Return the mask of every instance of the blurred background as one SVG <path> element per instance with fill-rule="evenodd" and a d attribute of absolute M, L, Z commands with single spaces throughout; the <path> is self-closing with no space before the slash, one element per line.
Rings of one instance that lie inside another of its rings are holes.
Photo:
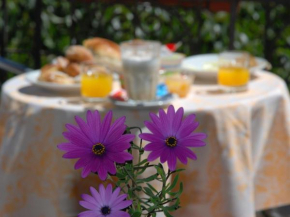
<path fill-rule="evenodd" d="M 266 58 L 273 66 L 272 71 L 282 77 L 289 86 L 290 78 L 290 28 L 289 21 L 290 8 L 289 1 L 239 1 L 235 0 L 229 1 L 217 1 L 201 0 L 191 1 L 187 0 L 179 1 L 172 0 L 166 1 L 126 1 L 58 0 L 1 0 L 0 13 L 0 48 L 1 56 L 35 69 L 51 61 L 55 56 L 63 54 L 66 47 L 72 44 L 81 44 L 84 39 L 97 36 L 107 38 L 117 42 L 137 38 L 158 40 L 165 43 L 182 41 L 182 45 L 177 51 L 190 55 L 201 53 L 215 53 L 229 49 L 246 50 L 253 55 Z M 8 73 L 0 73 L 1 84 L 14 74 Z"/>

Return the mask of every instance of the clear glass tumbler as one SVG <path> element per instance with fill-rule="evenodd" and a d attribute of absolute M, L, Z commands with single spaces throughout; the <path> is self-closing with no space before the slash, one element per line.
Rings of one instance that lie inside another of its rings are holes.
<path fill-rule="evenodd" d="M 106 68 L 105 67 L 93 64 L 83 64 L 82 66 L 81 83 L 81 94 L 84 100 L 93 102 L 104 101 L 108 96 L 112 90 L 113 82 L 113 77 L 110 71 Z"/>
<path fill-rule="evenodd" d="M 137 40 L 134 40 L 121 43 L 121 52 L 123 68 L 123 73 L 125 88 L 127 92 L 129 99 L 136 101 L 151 101 L 156 99 L 156 90 L 158 82 L 159 77 L 160 61 L 160 52 L 161 44 L 156 41 Z"/>
<path fill-rule="evenodd" d="M 219 54 L 219 62 L 218 79 L 218 83 L 223 86 L 226 91 L 229 92 L 239 92 L 247 90 L 247 85 L 250 79 L 249 64 L 250 55 L 246 52 L 232 51 L 228 51 Z"/>

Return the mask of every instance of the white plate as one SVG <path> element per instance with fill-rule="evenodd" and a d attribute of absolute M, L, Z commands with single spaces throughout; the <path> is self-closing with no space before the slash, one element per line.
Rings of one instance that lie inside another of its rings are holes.
<path fill-rule="evenodd" d="M 58 92 L 75 92 L 80 90 L 80 84 L 60 84 L 48 82 L 38 81 L 38 78 L 40 74 L 40 70 L 33 70 L 35 71 L 28 72 L 25 74 L 28 81 L 34 85 L 35 85 L 44 89 L 45 89 Z"/>
<path fill-rule="evenodd" d="M 120 101 L 111 99 L 112 103 L 117 106 L 121 107 L 132 108 L 142 109 L 143 108 L 149 108 L 160 107 L 168 105 L 172 102 L 172 100 L 176 98 L 176 96 L 171 94 L 168 94 L 160 99 L 152 101 L 136 101 L 132 100 L 124 101 Z"/>
<path fill-rule="evenodd" d="M 208 77 L 216 76 L 218 69 L 218 54 L 202 54 L 200 55 L 196 55 L 185 58 L 182 63 L 182 68 L 197 75 L 198 76 L 210 76 Z M 269 62 L 263 58 L 255 57 L 257 64 L 257 66 L 250 68 L 250 71 L 253 72 L 257 70 L 267 69 L 271 68 L 271 66 Z"/>

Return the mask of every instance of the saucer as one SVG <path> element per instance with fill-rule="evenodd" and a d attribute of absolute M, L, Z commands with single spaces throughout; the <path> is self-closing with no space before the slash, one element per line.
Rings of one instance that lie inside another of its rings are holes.
<path fill-rule="evenodd" d="M 112 103 L 116 106 L 128 108 L 136 108 L 140 109 L 145 108 L 149 108 L 160 107 L 168 105 L 172 102 L 172 100 L 176 98 L 175 95 L 171 94 L 168 94 L 164 96 L 155 100 L 149 101 L 139 101 L 131 100 L 123 101 L 115 100 L 111 98 Z"/>

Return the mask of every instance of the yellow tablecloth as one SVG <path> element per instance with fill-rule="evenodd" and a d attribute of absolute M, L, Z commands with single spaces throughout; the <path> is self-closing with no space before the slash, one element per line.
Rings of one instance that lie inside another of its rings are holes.
<path fill-rule="evenodd" d="M 182 208 L 172 215 L 182 217 L 254 217 L 255 210 L 265 209 L 290 203 L 290 107 L 288 91 L 283 81 L 275 75 L 265 72 L 259 72 L 249 85 L 249 90 L 243 93 L 231 94 L 223 94 L 216 91 L 217 85 L 193 85 L 191 92 L 187 98 L 174 100 L 172 104 L 176 107 L 183 106 L 186 114 L 195 113 L 200 124 L 199 130 L 208 133 L 207 146 L 195 150 L 199 160 L 190 162 L 180 179 L 184 182 L 184 192 L 181 197 Z M 82 193 L 88 193 L 88 186 L 97 186 L 96 176 L 92 175 L 87 179 L 82 179 L 79 171 L 73 170 L 73 160 L 65 160 L 61 158 L 63 153 L 56 148 L 57 144 L 64 141 L 61 133 L 65 130 L 64 123 L 74 123 L 74 116 L 79 115 L 83 117 L 87 109 L 98 109 L 102 114 L 112 108 L 115 119 L 126 114 L 128 126 L 143 126 L 143 120 L 149 120 L 148 111 L 157 112 L 156 108 L 139 110 L 116 107 L 109 103 L 96 105 L 80 103 L 77 97 L 69 95 L 63 96 L 43 90 L 29 84 L 25 79 L 24 74 L 11 79 L 4 84 L 2 91 L 0 119 L 0 217 L 56 217 L 76 216 L 80 209 L 78 202 Z"/>

